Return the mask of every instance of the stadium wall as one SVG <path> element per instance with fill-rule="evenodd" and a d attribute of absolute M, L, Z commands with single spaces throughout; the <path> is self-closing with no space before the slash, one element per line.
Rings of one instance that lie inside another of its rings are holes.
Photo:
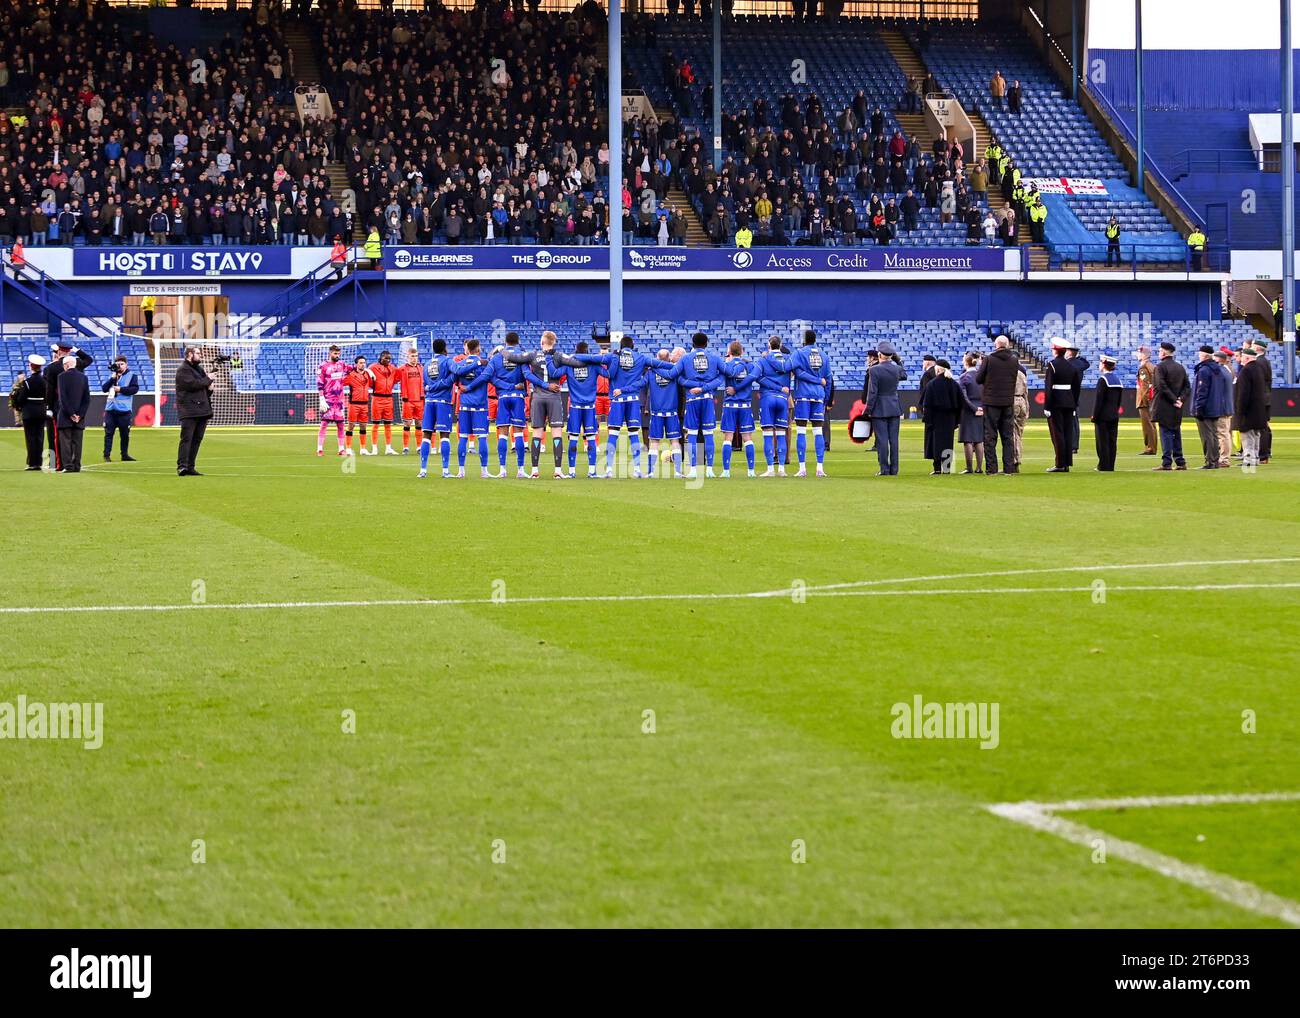
<path fill-rule="evenodd" d="M 904 281 L 848 283 L 791 279 L 786 281 L 629 281 L 625 286 L 625 320 L 841 319 L 846 320 L 1031 320 L 1062 313 L 1067 306 L 1094 313 L 1148 313 L 1156 320 L 1213 320 L 1221 317 L 1218 283 L 1089 281 L 1081 282 L 942 282 Z M 390 281 L 385 302 L 383 285 L 367 284 L 371 305 L 355 308 L 351 291 L 343 291 L 314 308 L 304 324 L 353 321 L 355 309 L 363 320 L 434 322 L 441 320 L 604 321 L 608 319 L 608 286 L 602 281 Z M 284 288 L 284 283 L 222 281 L 222 294 L 229 297 L 232 314 L 254 313 L 268 306 Z M 120 316 L 131 282 L 74 283 L 80 295 L 98 315 Z M 45 312 L 9 287 L 6 297 L 6 328 L 46 321 Z"/>

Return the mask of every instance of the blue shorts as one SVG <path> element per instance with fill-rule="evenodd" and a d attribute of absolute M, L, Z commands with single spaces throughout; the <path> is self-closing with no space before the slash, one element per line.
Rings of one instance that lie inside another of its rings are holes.
<path fill-rule="evenodd" d="M 818 399 L 795 399 L 795 421 L 821 422 L 824 418 L 824 400 Z"/>
<path fill-rule="evenodd" d="M 689 435 L 701 430 L 706 431 L 713 431 L 716 426 L 716 407 L 713 398 L 687 400 L 685 407 L 684 431 Z"/>
<path fill-rule="evenodd" d="M 489 431 L 488 412 L 486 407 L 466 407 L 462 405 L 459 411 L 457 428 L 459 437 L 486 437 Z"/>
<path fill-rule="evenodd" d="M 649 437 L 653 440 L 667 439 L 676 441 L 681 439 L 681 421 L 676 413 L 668 414 L 661 414 L 651 413 L 649 420 Z"/>
<path fill-rule="evenodd" d="M 522 428 L 526 426 L 525 407 L 525 399 L 523 395 L 498 396 L 496 420 L 497 427 L 508 427 Z"/>
<path fill-rule="evenodd" d="M 598 432 L 598 426 L 594 406 L 582 407 L 575 407 L 571 405 L 568 414 L 567 431 L 570 436 L 582 434 L 595 436 Z"/>
<path fill-rule="evenodd" d="M 626 426 L 630 429 L 639 429 L 641 425 L 641 406 L 640 399 L 626 401 L 616 400 L 611 402 L 607 423 L 610 430 Z"/>
<path fill-rule="evenodd" d="M 452 406 L 451 402 L 433 401 L 426 401 L 423 415 L 422 430 L 432 433 L 440 433 L 449 434 L 452 430 Z"/>
<path fill-rule="evenodd" d="M 754 418 L 751 404 L 735 405 L 729 405 L 724 402 L 721 423 L 721 430 L 726 435 L 731 435 L 738 431 L 743 434 L 754 432 Z"/>
<path fill-rule="evenodd" d="M 779 393 L 765 393 L 760 398 L 760 423 L 762 428 L 772 428 L 784 430 L 789 427 L 789 405 L 786 396 Z"/>

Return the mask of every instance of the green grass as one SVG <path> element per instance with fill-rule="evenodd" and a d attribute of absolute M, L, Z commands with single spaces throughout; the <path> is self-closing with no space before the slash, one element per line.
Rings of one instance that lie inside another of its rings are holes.
<path fill-rule="evenodd" d="M 504 579 L 506 604 L 0 615 L 7 651 L 0 669 L 0 698 L 103 701 L 106 735 L 97 752 L 66 742 L 0 741 L 0 923 L 11 926 L 520 925 L 1254 926 L 1274 922 L 1121 860 L 1094 866 L 1089 850 L 989 815 L 982 805 L 1000 801 L 1300 790 L 1299 588 L 1124 592 L 1115 586 L 1293 582 L 1298 564 L 1191 566 L 910 582 L 902 590 L 1036 588 L 1018 593 L 510 604 L 510 598 L 574 595 L 745 592 L 883 578 L 1072 566 L 1300 556 L 1300 430 L 1277 427 L 1275 461 L 1258 472 L 1151 474 L 1132 430 L 1122 431 L 1120 472 L 1093 474 L 1086 423 L 1082 472 L 1048 477 L 1046 433 L 1032 426 L 1022 477 L 926 477 L 915 427 L 905 428 L 903 477 L 874 479 L 874 461 L 837 435 L 828 481 L 604 482 L 416 481 L 414 458 L 362 460 L 350 476 L 335 457 L 316 460 L 306 431 L 211 431 L 196 480 L 174 477 L 175 431 L 135 432 L 136 464 L 95 464 L 78 477 L 21 473 L 21 435 L 0 432 L 10 551 L 0 566 L 1 605 L 189 604 L 197 580 L 211 603 L 490 597 Z M 1080 821 L 1295 898 L 1295 808 L 1262 805 L 1077 815 Z M 1000 706 L 1000 746 L 891 737 L 891 706 L 920 694 L 928 701 L 996 701 Z M 1242 710 L 1257 712 L 1257 734 L 1241 733 Z M 206 841 L 206 863 L 190 862 L 194 839 Z M 341 732 L 343 710 L 356 711 L 356 734 Z M 807 863 L 791 863 L 793 840 L 806 843 Z M 656 712 L 656 734 L 641 733 L 644 710 Z M 1093 580 L 1109 584 L 1104 603 L 1094 603 Z"/>

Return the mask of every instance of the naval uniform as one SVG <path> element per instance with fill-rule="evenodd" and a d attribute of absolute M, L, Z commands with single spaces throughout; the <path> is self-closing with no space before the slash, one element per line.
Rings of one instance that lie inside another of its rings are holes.
<path fill-rule="evenodd" d="M 1118 427 L 1123 390 L 1120 378 L 1114 370 L 1105 370 L 1100 375 L 1097 383 L 1094 409 L 1091 418 L 1094 428 L 1099 471 L 1108 472 L 1114 471 L 1117 453 Z"/>
<path fill-rule="evenodd" d="M 46 386 L 42 371 L 38 369 L 27 375 L 20 384 L 14 394 L 14 403 L 21 419 L 25 438 L 28 469 L 37 470 L 41 469 L 47 431 L 51 436 L 50 441 L 52 447 L 52 420 L 47 415 Z"/>
<path fill-rule="evenodd" d="M 1075 363 L 1059 354 L 1047 366 L 1045 376 L 1045 409 L 1048 415 L 1049 431 L 1055 453 L 1055 469 L 1067 471 L 1072 464 L 1073 426 L 1077 401 L 1075 395 L 1075 381 L 1077 370 Z"/>

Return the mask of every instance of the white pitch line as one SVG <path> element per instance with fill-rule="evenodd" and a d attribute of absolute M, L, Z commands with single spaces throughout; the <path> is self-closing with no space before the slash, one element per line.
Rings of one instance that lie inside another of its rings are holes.
<path fill-rule="evenodd" d="M 985 807 L 991 813 L 1026 827 L 1051 834 L 1078 845 L 1091 848 L 1098 839 L 1104 842 L 1106 853 L 1151 870 L 1164 876 L 1197 888 L 1231 905 L 1300 927 L 1300 903 L 1274 894 L 1247 881 L 1221 874 L 1055 815 L 1052 810 L 1158 807 L 1168 805 L 1204 805 L 1285 801 L 1300 801 L 1300 793 L 1261 793 L 1237 795 L 1202 795 L 1115 799 L 1077 800 L 1054 804 L 1029 802 L 991 804 Z"/>
<path fill-rule="evenodd" d="M 521 597 L 498 600 L 491 598 L 422 598 L 320 601 L 93 605 L 73 606 L 0 606 L 0 614 L 30 615 L 88 613 L 157 613 L 214 610 L 235 611 L 389 607 L 464 607 L 502 605 L 537 605 L 577 603 L 712 601 L 785 598 L 797 593 L 792 588 L 784 590 L 734 593 L 722 592 L 627 595 L 584 595 Z M 880 589 L 824 592 L 810 591 L 813 596 L 836 597 L 943 597 L 947 596 L 1074 593 L 1093 593 L 1094 587 L 1071 587 Z M 1107 586 L 1107 592 L 1142 591 L 1207 592 L 1270 589 L 1300 589 L 1300 581 L 1279 583 L 1202 584 L 1194 585 Z"/>
<path fill-rule="evenodd" d="M 828 591 L 832 590 L 910 583 L 1064 573 L 1173 568 L 1206 567 L 1225 565 L 1257 565 L 1295 563 L 1300 562 L 1300 557 L 1276 557 L 1274 558 L 1204 560 L 1188 560 L 1169 562 L 1148 562 L 1078 566 L 1068 566 L 925 575 L 900 578 L 877 579 L 811 586 L 806 590 Z"/>

